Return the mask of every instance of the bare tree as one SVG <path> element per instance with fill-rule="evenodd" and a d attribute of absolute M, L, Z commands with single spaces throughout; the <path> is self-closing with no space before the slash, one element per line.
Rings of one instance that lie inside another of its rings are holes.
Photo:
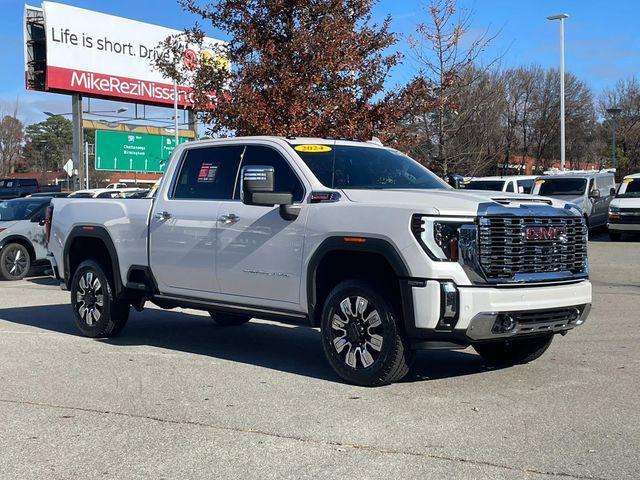
<path fill-rule="evenodd" d="M 621 109 L 617 122 L 617 140 L 620 174 L 634 173 L 640 170 L 640 83 L 635 76 L 628 79 L 620 80 L 613 88 L 604 90 L 599 100 L 598 112 L 605 121 L 601 126 L 598 137 L 603 145 L 603 156 L 607 158 L 611 155 L 610 145 L 611 127 L 608 122 L 609 118 L 606 108 L 617 107 Z"/>
<path fill-rule="evenodd" d="M 15 172 L 15 167 L 23 148 L 25 135 L 24 131 L 24 127 L 21 121 L 16 117 L 17 108 L 13 115 L 4 115 L 0 121 L 0 172 L 4 175 Z"/>
<path fill-rule="evenodd" d="M 479 63 L 479 57 L 494 37 L 486 32 L 470 40 L 466 46 L 462 43 L 469 35 L 472 16 L 470 11 L 456 8 L 455 0 L 432 0 L 427 7 L 429 22 L 419 24 L 416 30 L 417 34 L 409 39 L 410 46 L 419 66 L 418 76 L 429 87 L 433 101 L 430 110 L 417 115 L 415 120 L 421 124 L 422 133 L 426 137 L 419 142 L 426 150 L 420 160 L 433 166 L 444 175 L 470 156 L 449 150 L 449 142 L 467 126 L 478 118 L 478 114 L 496 93 L 495 89 L 482 87 L 486 75 L 493 62 L 481 67 Z M 461 98 L 470 90 L 476 90 L 480 95 L 475 103 L 467 96 L 463 102 Z M 471 154 L 478 156 L 476 151 Z"/>

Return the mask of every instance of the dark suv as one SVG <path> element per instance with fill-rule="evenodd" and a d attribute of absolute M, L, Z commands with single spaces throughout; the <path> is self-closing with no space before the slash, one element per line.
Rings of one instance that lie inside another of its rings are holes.
<path fill-rule="evenodd" d="M 21 197 L 24 197 L 30 194 L 39 192 L 40 188 L 38 182 L 35 178 L 30 178 L 18 179 L 6 178 L 0 180 L 0 199 L 9 199 Z"/>

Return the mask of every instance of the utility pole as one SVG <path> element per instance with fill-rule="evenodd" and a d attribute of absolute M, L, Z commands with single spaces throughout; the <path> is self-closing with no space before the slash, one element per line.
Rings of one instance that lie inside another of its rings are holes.
<path fill-rule="evenodd" d="M 550 20 L 560 20 L 560 153 L 561 157 L 560 162 L 561 170 L 565 171 L 565 78 L 564 55 L 564 20 L 570 17 L 565 13 L 546 17 Z"/>

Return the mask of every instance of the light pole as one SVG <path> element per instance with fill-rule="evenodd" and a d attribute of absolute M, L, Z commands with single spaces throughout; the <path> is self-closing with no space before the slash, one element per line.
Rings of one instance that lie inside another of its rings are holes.
<path fill-rule="evenodd" d="M 561 14 L 554 15 L 546 17 L 549 20 L 560 20 L 560 136 L 561 170 L 565 171 L 565 96 L 564 89 L 565 85 L 564 72 L 564 20 L 570 17 L 568 14 L 563 13 Z"/>
<path fill-rule="evenodd" d="M 620 114 L 622 110 L 616 107 L 613 107 L 606 109 L 606 112 L 611 115 L 612 121 L 612 167 L 617 170 L 616 146 L 616 124 L 618 115 Z"/>

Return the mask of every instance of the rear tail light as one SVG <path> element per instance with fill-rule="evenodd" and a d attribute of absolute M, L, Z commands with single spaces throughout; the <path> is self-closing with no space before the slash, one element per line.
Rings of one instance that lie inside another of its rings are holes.
<path fill-rule="evenodd" d="M 53 205 L 49 205 L 46 210 L 45 213 L 45 226 L 44 224 L 46 242 L 48 243 L 50 238 L 51 229 L 51 225 L 53 212 Z"/>

